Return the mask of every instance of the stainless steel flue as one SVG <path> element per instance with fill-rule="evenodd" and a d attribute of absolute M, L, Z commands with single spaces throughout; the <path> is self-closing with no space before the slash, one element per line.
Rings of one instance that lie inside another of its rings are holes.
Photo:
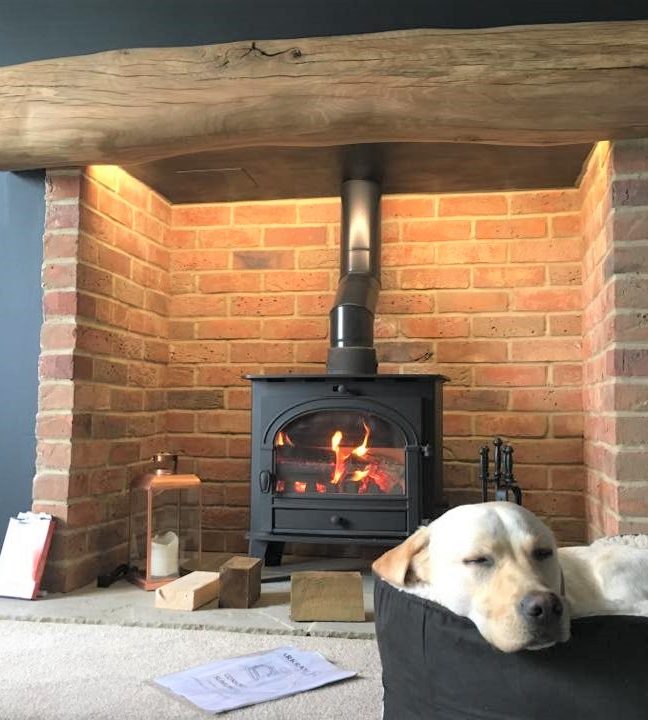
<path fill-rule="evenodd" d="M 340 278 L 334 306 L 330 312 L 330 345 L 327 361 L 328 374 L 375 374 L 377 370 L 377 359 L 374 344 L 374 318 L 380 287 L 380 185 L 373 180 L 354 180 L 343 181 L 341 191 L 342 208 L 341 227 L 341 263 Z"/>

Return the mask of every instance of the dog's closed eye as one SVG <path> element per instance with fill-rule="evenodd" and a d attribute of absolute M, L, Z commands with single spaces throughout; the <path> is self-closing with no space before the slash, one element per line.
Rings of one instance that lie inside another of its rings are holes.
<path fill-rule="evenodd" d="M 464 559 L 463 563 L 467 565 L 488 566 L 493 565 L 493 560 L 491 557 L 483 555 L 485 556 L 478 556 Z"/>
<path fill-rule="evenodd" d="M 545 560 L 553 556 L 553 550 L 550 548 L 537 548 L 533 550 L 532 555 L 535 560 L 540 561 Z"/>

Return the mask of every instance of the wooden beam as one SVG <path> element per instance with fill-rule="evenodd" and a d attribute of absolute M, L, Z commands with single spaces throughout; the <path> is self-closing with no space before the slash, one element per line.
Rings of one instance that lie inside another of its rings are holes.
<path fill-rule="evenodd" d="M 137 163 L 182 154 L 238 147 L 269 146 L 311 147 L 370 142 L 474 142 L 529 145 L 568 144 L 648 135 L 648 20 L 468 30 L 410 30 L 378 34 L 177 48 L 124 50 L 23 64 L 0 69 L 0 169 L 15 169 L 108 163 Z"/>

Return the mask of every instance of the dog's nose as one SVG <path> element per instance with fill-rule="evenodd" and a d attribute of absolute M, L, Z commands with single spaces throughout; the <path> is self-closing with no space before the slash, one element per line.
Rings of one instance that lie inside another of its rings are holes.
<path fill-rule="evenodd" d="M 525 618 L 535 623 L 540 624 L 551 622 L 556 620 L 562 616 L 563 612 L 563 604 L 560 598 L 555 593 L 538 591 L 529 593 L 520 600 L 520 611 Z"/>

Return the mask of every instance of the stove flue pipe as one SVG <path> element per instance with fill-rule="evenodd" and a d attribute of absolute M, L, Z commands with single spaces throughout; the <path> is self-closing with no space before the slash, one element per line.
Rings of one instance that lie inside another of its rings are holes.
<path fill-rule="evenodd" d="M 375 374 L 377 370 L 377 359 L 374 344 L 374 318 L 380 287 L 380 203 L 381 193 L 379 184 L 371 180 L 352 180 L 342 182 L 341 193 L 342 208 L 341 225 L 341 262 L 340 279 L 334 305 L 330 313 L 330 345 L 327 361 L 327 371 L 331 374 Z"/>

